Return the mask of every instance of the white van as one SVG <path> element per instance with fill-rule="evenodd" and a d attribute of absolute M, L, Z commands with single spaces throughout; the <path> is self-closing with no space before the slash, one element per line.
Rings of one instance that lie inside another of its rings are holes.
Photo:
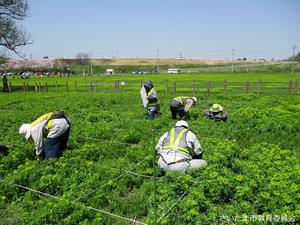
<path fill-rule="evenodd" d="M 170 68 L 168 70 L 168 74 L 176 74 L 180 73 L 180 69 Z"/>
<path fill-rule="evenodd" d="M 114 69 L 106 69 L 106 75 L 113 75 L 114 73 Z"/>

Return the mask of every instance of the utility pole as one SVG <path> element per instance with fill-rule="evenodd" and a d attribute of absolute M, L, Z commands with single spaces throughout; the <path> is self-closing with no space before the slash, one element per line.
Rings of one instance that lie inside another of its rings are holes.
<path fill-rule="evenodd" d="M 157 73 L 159 74 L 160 73 L 159 62 L 159 50 L 157 50 Z"/>
<path fill-rule="evenodd" d="M 232 49 L 232 73 L 234 73 L 234 54 L 236 49 Z"/>
<path fill-rule="evenodd" d="M 294 65 L 295 53 L 296 45 L 295 45 L 293 46 L 292 47 L 293 51 L 292 64 L 292 75 L 294 72 Z"/>
<path fill-rule="evenodd" d="M 92 59 L 92 52 L 90 52 L 90 66 L 91 76 L 93 73 L 93 69 L 92 66 L 93 68 Z"/>

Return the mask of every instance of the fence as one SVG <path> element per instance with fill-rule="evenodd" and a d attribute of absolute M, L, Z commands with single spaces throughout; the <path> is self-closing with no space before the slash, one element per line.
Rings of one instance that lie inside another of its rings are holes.
<path fill-rule="evenodd" d="M 257 96 L 262 95 L 298 95 L 298 80 L 286 82 L 267 82 L 259 80 L 254 82 L 247 81 L 241 82 L 223 80 L 225 81 L 185 80 L 175 81 L 173 80 L 155 81 L 155 88 L 160 92 L 176 94 L 201 94 L 209 96 L 216 94 L 228 95 L 229 94 L 256 94 Z M 47 83 L 35 82 L 37 83 L 23 82 L 22 85 L 9 82 L 8 87 L 8 92 L 34 92 L 38 93 L 43 92 L 76 92 L 99 93 L 119 93 L 138 92 L 140 88 L 143 84 L 143 80 L 111 81 L 100 81 L 80 82 L 76 81 L 71 82 L 59 83 L 57 81 L 53 83 Z"/>
<path fill-rule="evenodd" d="M 239 63 L 235 62 L 234 64 L 228 65 L 206 66 L 207 67 L 191 68 L 181 69 L 180 71 L 183 73 L 247 73 L 245 74 L 254 73 L 288 73 L 299 72 L 300 67 L 298 63 L 285 62 L 259 63 Z M 163 69 L 162 73 L 167 73 L 167 71 Z M 293 65 L 294 67 L 294 72 L 293 69 Z"/>

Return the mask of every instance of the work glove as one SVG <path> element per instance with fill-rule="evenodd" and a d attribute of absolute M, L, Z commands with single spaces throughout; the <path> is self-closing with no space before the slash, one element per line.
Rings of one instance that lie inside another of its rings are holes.
<path fill-rule="evenodd" d="M 215 121 L 219 121 L 220 120 L 220 116 L 219 115 L 215 115 L 214 118 Z"/>

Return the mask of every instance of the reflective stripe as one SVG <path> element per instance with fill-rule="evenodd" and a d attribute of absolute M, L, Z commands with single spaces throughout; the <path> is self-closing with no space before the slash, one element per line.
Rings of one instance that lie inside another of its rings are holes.
<path fill-rule="evenodd" d="M 175 128 L 172 128 L 170 134 L 170 143 L 169 143 L 172 147 L 174 144 L 175 132 Z"/>
<path fill-rule="evenodd" d="M 156 102 L 150 103 L 147 104 L 148 108 L 150 106 L 159 106 L 159 101 L 157 100 Z"/>
<path fill-rule="evenodd" d="M 46 120 L 46 121 L 50 119 L 53 113 L 54 112 L 50 112 L 50 113 L 45 114 L 41 116 L 33 122 L 32 121 L 31 126 L 34 126 L 43 121 Z"/>
<path fill-rule="evenodd" d="M 182 106 L 183 104 L 182 99 L 178 97 L 179 98 L 175 98 Z"/>
<path fill-rule="evenodd" d="M 46 127 L 48 130 L 52 127 L 53 123 L 53 120 L 49 120 L 47 123 Z"/>
<path fill-rule="evenodd" d="M 187 129 L 183 129 L 179 134 L 174 144 L 176 146 L 178 146 L 179 143 L 184 134 L 187 132 Z M 173 129 L 175 130 L 174 127 Z"/>
<path fill-rule="evenodd" d="M 170 132 L 170 142 L 168 146 L 163 146 L 162 149 L 176 149 L 188 154 L 190 154 L 189 150 L 185 148 L 178 146 L 180 142 L 180 141 L 184 135 L 188 130 L 189 129 L 183 129 L 178 135 L 175 141 L 174 142 L 175 136 L 175 128 L 172 128 Z"/>
<path fill-rule="evenodd" d="M 158 106 L 159 105 L 159 101 L 157 99 L 157 101 L 150 103 L 148 102 L 147 106 L 149 107 L 150 106 Z M 151 88 L 151 89 L 147 95 L 147 97 L 150 97 L 151 96 L 154 89 L 155 88 Z"/>
<path fill-rule="evenodd" d="M 183 98 L 189 99 L 191 97 L 184 96 L 180 96 L 175 98 L 181 105 L 184 105 Z"/>
<path fill-rule="evenodd" d="M 151 96 L 154 89 L 152 87 L 147 96 L 148 97 L 150 97 Z"/>

